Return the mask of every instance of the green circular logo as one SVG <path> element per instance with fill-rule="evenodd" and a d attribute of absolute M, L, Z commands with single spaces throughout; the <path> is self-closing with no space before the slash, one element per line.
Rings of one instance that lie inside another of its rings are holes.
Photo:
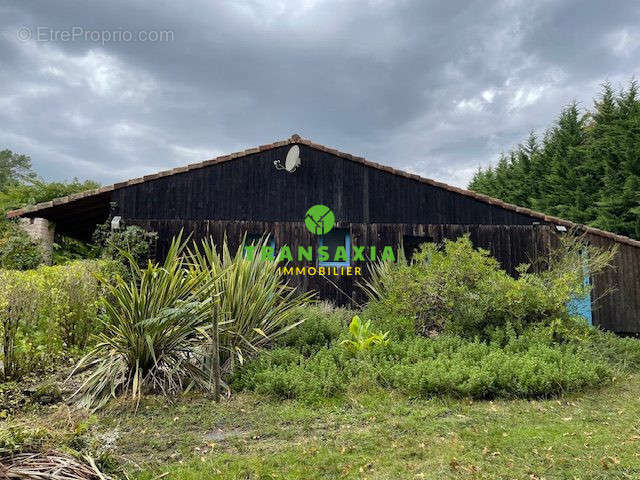
<path fill-rule="evenodd" d="M 325 235 L 333 229 L 335 222 L 335 218 L 333 213 L 326 205 L 317 204 L 308 209 L 305 216 L 305 225 L 311 233 L 318 235 Z"/>

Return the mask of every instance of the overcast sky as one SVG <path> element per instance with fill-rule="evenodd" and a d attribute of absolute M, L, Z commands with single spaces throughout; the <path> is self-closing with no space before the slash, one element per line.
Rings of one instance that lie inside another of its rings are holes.
<path fill-rule="evenodd" d="M 574 99 L 589 107 L 606 79 L 619 88 L 640 71 L 640 2 L 630 1 L 368 1 L 276 0 L 228 1 L 54 1 L 2 0 L 0 7 L 0 147 L 31 155 L 36 170 L 47 179 L 91 178 L 107 184 L 301 134 L 314 141 L 385 164 L 464 187 L 476 168 L 496 161 L 499 154 L 525 139 L 530 130 L 546 128 L 564 105 Z"/>

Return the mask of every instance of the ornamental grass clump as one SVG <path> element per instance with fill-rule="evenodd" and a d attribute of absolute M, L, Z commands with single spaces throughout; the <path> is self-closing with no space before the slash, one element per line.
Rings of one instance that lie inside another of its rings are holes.
<path fill-rule="evenodd" d="M 241 363 L 302 322 L 299 313 L 312 297 L 310 293 L 299 294 L 277 273 L 277 262 L 258 258 L 248 259 L 243 254 L 243 244 L 234 255 L 225 240 L 219 255 L 212 240 L 208 239 L 190 249 L 179 235 L 172 243 L 164 262 L 160 264 L 149 262 L 143 269 L 132 255 L 122 252 L 130 263 L 131 280 L 117 279 L 101 302 L 105 312 L 103 333 L 99 334 L 95 346 L 76 366 L 74 374 L 89 370 L 89 375 L 75 393 L 74 398 L 82 405 L 92 409 L 100 408 L 111 398 L 118 396 L 129 397 L 137 402 L 145 392 L 173 395 L 191 388 L 214 392 L 219 399 L 219 388 L 228 388 L 223 378 L 232 372 L 235 364 Z"/>
<path fill-rule="evenodd" d="M 206 239 L 191 250 L 192 267 L 197 274 L 210 278 L 216 295 L 210 304 L 212 317 L 217 319 L 220 326 L 220 338 L 222 373 L 227 374 L 233 372 L 236 364 L 243 364 L 245 360 L 303 322 L 299 312 L 311 302 L 314 294 L 307 292 L 301 293 L 287 284 L 286 280 L 278 274 L 278 262 L 267 259 L 262 259 L 260 255 L 246 256 L 243 242 L 234 254 L 225 240 L 222 245 L 220 254 L 212 239 Z M 258 242 L 258 249 L 269 244 L 266 236 Z"/>
<path fill-rule="evenodd" d="M 90 370 L 90 374 L 73 395 L 81 405 L 94 409 L 101 407 L 111 398 L 118 396 L 129 397 L 137 402 L 144 393 L 174 394 L 195 385 L 207 387 L 209 383 L 203 360 L 204 331 L 210 323 L 210 308 L 213 284 L 217 277 L 206 272 L 193 270 L 184 254 L 185 244 L 179 235 L 171 244 L 164 262 L 160 264 L 148 262 L 146 267 L 140 268 L 134 258 L 127 254 L 132 272 L 132 280 L 128 281 L 118 278 L 115 284 L 108 287 L 108 296 L 101 300 L 105 311 L 103 332 L 98 335 L 96 345 L 78 363 L 73 373 Z"/>

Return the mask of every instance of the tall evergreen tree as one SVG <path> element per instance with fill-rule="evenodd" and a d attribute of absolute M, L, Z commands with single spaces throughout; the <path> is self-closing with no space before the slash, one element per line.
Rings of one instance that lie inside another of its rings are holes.
<path fill-rule="evenodd" d="M 547 190 L 540 200 L 541 209 L 553 215 L 578 219 L 581 214 L 578 209 L 578 198 L 583 187 L 580 177 L 580 170 L 584 162 L 583 139 L 584 135 L 582 119 L 576 104 L 574 102 L 562 111 L 548 139 L 544 153 L 547 158 L 548 164 L 543 188 Z"/>
<path fill-rule="evenodd" d="M 518 146 L 518 160 L 519 170 L 518 174 L 521 178 L 521 191 L 518 196 L 518 201 L 514 203 L 528 207 L 532 205 L 532 199 L 538 197 L 540 190 L 540 178 L 536 170 L 537 165 L 539 161 L 540 149 L 537 137 L 534 131 L 531 131 L 525 143 Z"/>
<path fill-rule="evenodd" d="M 469 189 L 547 213 L 634 237 L 640 239 L 640 102 L 637 82 L 631 81 L 627 89 L 617 94 L 609 83 L 604 83 L 600 97 L 595 102 L 592 110 L 582 114 L 575 102 L 563 109 L 555 122 L 545 133 L 541 144 L 533 131 L 524 143 L 504 154 L 494 168 L 479 169 L 469 185 Z"/>
<path fill-rule="evenodd" d="M 615 96 L 610 86 L 606 84 L 602 100 L 596 104 L 596 124 L 593 130 L 593 141 L 590 151 L 593 161 L 602 163 L 602 185 L 599 196 L 597 216 L 593 223 L 599 227 L 626 235 L 640 237 L 640 228 L 638 212 L 639 202 L 638 191 L 640 180 L 640 172 L 638 166 L 640 155 L 640 103 L 638 98 L 636 81 L 632 81 L 628 89 Z"/>

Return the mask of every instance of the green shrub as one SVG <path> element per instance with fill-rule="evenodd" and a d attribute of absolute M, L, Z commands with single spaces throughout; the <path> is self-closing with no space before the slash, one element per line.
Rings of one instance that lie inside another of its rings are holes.
<path fill-rule="evenodd" d="M 139 266 L 143 267 L 152 254 L 152 248 L 157 240 L 157 233 L 153 232 L 148 232 L 136 225 L 131 225 L 119 230 L 112 230 L 110 222 L 106 222 L 97 226 L 92 238 L 95 244 L 102 249 L 102 254 L 105 258 L 117 261 L 122 267 L 122 272 L 125 277 L 130 275 L 128 256 L 131 256 Z"/>
<path fill-rule="evenodd" d="M 508 324 L 506 328 L 493 330 L 491 337 L 493 343 L 514 352 L 520 352 L 528 349 L 534 344 L 579 349 L 581 354 L 596 362 L 605 363 L 614 369 L 624 373 L 630 373 L 637 372 L 640 367 L 640 339 L 629 337 L 621 337 L 611 332 L 606 332 L 588 325 L 582 317 L 574 317 L 568 320 L 559 321 L 554 320 L 547 324 L 538 324 L 530 326 L 519 336 Z"/>
<path fill-rule="evenodd" d="M 116 285 L 107 285 L 110 297 L 101 301 L 105 313 L 105 331 L 97 336 L 97 344 L 77 365 L 74 373 L 89 369 L 91 373 L 74 395 L 80 404 L 93 409 L 101 408 L 110 398 L 122 395 L 138 401 L 146 393 L 176 394 L 189 388 L 216 389 L 221 364 L 223 375 L 231 375 L 236 362 L 241 365 L 264 347 L 302 322 L 298 314 L 312 296 L 308 293 L 299 294 L 278 275 L 276 262 L 244 258 L 242 245 L 233 256 L 225 240 L 220 254 L 210 239 L 202 242 L 200 248 L 187 249 L 180 235 L 173 241 L 163 264 L 148 262 L 145 268 L 140 267 L 135 257 L 127 252 L 122 252 L 129 263 L 131 279 L 116 278 Z"/>
<path fill-rule="evenodd" d="M 0 268 L 6 269 L 25 270 L 32 269 L 37 267 L 43 262 L 42 251 L 40 245 L 32 240 L 28 235 L 13 223 L 2 226 L 2 234 L 0 234 Z"/>
<path fill-rule="evenodd" d="M 210 277 L 214 282 L 213 290 L 215 294 L 211 302 L 211 316 L 217 319 L 220 325 L 221 362 L 223 374 L 231 374 L 236 365 L 242 363 L 261 349 L 272 344 L 279 338 L 305 321 L 298 314 L 311 303 L 314 293 L 300 291 L 288 285 L 287 280 L 278 273 L 279 265 L 276 261 L 264 260 L 258 254 L 250 258 L 245 255 L 244 243 L 235 252 L 231 251 L 226 240 L 218 249 L 210 237 L 204 240 L 190 251 L 190 259 L 193 271 Z M 258 249 L 267 244 L 268 238 L 263 238 L 257 246 Z"/>
<path fill-rule="evenodd" d="M 401 341 L 394 341 L 383 347 L 376 347 L 355 358 L 336 347 L 320 350 L 308 359 L 293 349 L 278 349 L 261 355 L 238 372 L 232 386 L 237 389 L 249 390 L 282 398 L 298 398 L 313 401 L 326 396 L 340 395 L 351 389 L 374 387 L 390 388 L 411 396 L 426 397 L 437 395 L 478 398 L 547 397 L 600 386 L 612 379 L 614 369 L 606 361 L 596 358 L 577 344 L 555 344 L 540 334 L 530 334 L 528 343 L 515 337 L 504 346 L 477 340 L 472 341 L 453 335 L 443 335 L 433 338 L 415 337 Z"/>
<path fill-rule="evenodd" d="M 46 313 L 56 324 L 62 346 L 66 350 L 70 349 L 83 350 L 87 345 L 91 334 L 98 332 L 102 324 L 97 320 L 101 309 L 100 298 L 107 293 L 106 286 L 114 281 L 114 277 L 117 267 L 114 262 L 102 261 L 87 261 L 70 262 L 62 266 L 50 267 L 42 267 L 39 271 L 43 278 L 45 293 L 42 298 L 46 298 Z M 103 282 L 98 281 L 98 276 L 107 280 Z"/>
<path fill-rule="evenodd" d="M 102 257 L 102 249 L 94 244 L 58 234 L 57 233 L 53 244 L 52 261 L 53 265 L 63 265 L 75 260 L 98 259 Z"/>
<path fill-rule="evenodd" d="M 304 357 L 298 352 L 290 348 L 278 348 L 259 355 L 255 360 L 240 368 L 234 376 L 232 387 L 239 390 L 250 390 L 263 394 L 267 394 L 282 398 L 297 398 L 313 401 L 335 396 L 344 392 L 348 384 L 345 380 L 347 375 L 346 368 L 347 358 L 342 354 L 341 349 L 332 349 L 322 348 L 310 357 Z"/>
<path fill-rule="evenodd" d="M 445 241 L 442 248 L 434 244 L 424 244 L 419 252 L 415 254 L 411 263 L 399 262 L 377 272 L 376 287 L 368 291 L 374 299 L 369 307 L 383 317 L 413 319 L 415 330 L 422 335 L 446 332 L 468 337 L 485 336 L 494 328 L 503 326 L 510 322 L 516 331 L 521 332 L 528 324 L 553 320 L 566 321 L 570 318 L 566 303 L 572 298 L 586 296 L 590 287 L 583 284 L 583 261 L 581 240 L 570 236 L 563 238 L 561 247 L 552 253 L 549 263 L 537 273 L 530 272 L 531 265 L 520 265 L 518 279 L 514 279 L 506 273 L 488 251 L 474 248 L 469 238 L 465 236 L 455 241 Z M 601 250 L 589 247 L 589 263 L 592 275 L 606 268 L 616 250 Z"/>
<path fill-rule="evenodd" d="M 256 379 L 256 375 L 269 371 L 286 371 L 300 364 L 304 358 L 300 352 L 293 348 L 282 347 L 278 347 L 271 350 L 265 351 L 249 362 L 235 371 L 231 381 L 232 388 L 239 390 L 255 390 L 260 382 Z"/>
<path fill-rule="evenodd" d="M 64 353 L 74 352 L 87 346 L 89 335 L 100 327 L 98 299 L 104 290 L 97 280 L 96 275 L 101 273 L 109 278 L 112 267 L 110 263 L 102 261 L 77 261 L 61 266 L 42 266 L 38 269 L 25 271 L 9 270 L 0 270 L 0 334 L 2 338 L 2 358 L 5 378 L 18 378 L 26 373 L 46 368 L 53 361 Z"/>
<path fill-rule="evenodd" d="M 636 338 L 620 338 L 615 334 L 594 329 L 590 329 L 588 340 L 588 349 L 585 350 L 595 359 L 601 361 L 605 361 L 623 372 L 637 372 L 640 368 L 640 340 Z"/>
<path fill-rule="evenodd" d="M 360 314 L 361 318 L 371 321 L 371 324 L 374 329 L 386 332 L 389 332 L 389 337 L 395 340 L 402 340 L 408 338 L 412 338 L 415 334 L 415 319 L 411 316 L 401 316 L 397 314 L 390 308 L 380 301 L 370 301 L 364 308 Z"/>
<path fill-rule="evenodd" d="M 276 345 L 293 347 L 304 355 L 310 355 L 325 347 L 328 347 L 336 343 L 344 332 L 353 313 L 348 310 L 333 307 L 328 304 L 323 304 L 316 306 L 308 306 L 298 312 L 298 318 L 305 320 L 298 327 L 286 333 L 276 340 Z"/>
<path fill-rule="evenodd" d="M 384 370 L 383 377 L 388 384 L 407 394 L 419 396 L 448 395 L 460 397 L 485 398 L 502 397 L 545 397 L 557 395 L 569 391 L 577 391 L 586 388 L 600 386 L 612 377 L 611 369 L 605 364 L 589 360 L 578 352 L 566 349 L 537 344 L 532 345 L 525 351 L 515 352 L 492 345 L 476 341 L 463 344 L 453 352 L 443 353 L 410 363 L 401 363 Z"/>
<path fill-rule="evenodd" d="M 77 364 L 74 373 L 90 369 L 91 373 L 73 395 L 82 406 L 95 409 L 105 405 L 109 399 L 118 395 L 128 396 L 138 403 L 143 393 L 156 392 L 175 394 L 195 384 L 207 388 L 209 378 L 203 368 L 204 340 L 203 329 L 210 320 L 210 303 L 199 301 L 210 294 L 215 277 L 204 271 L 193 271 L 183 254 L 185 244 L 178 235 L 173 241 L 163 264 L 148 263 L 144 270 L 138 266 L 136 259 L 126 253 L 133 275 L 129 282 L 118 276 L 114 285 L 104 282 L 112 299 L 101 298 L 105 314 L 105 331 L 98 335 L 96 345 Z"/>
<path fill-rule="evenodd" d="M 3 343 L 2 347 L 3 373 L 5 379 L 17 378 L 21 371 L 21 356 L 28 358 L 20 342 L 21 333 L 28 330 L 37 323 L 38 319 L 36 314 L 38 302 L 37 294 L 38 289 L 35 283 L 23 272 L 9 270 L 0 270 L 0 318 L 2 330 Z"/>
<path fill-rule="evenodd" d="M 590 270 L 593 275 L 607 267 L 616 251 L 586 247 L 579 237 L 568 235 L 560 239 L 561 246 L 550 253 L 544 264 L 519 266 L 517 279 L 510 277 L 486 251 L 474 249 L 468 237 L 446 242 L 442 246 L 426 243 L 410 262 L 401 261 L 372 269 L 373 279 L 363 285 L 371 300 L 362 313 L 375 327 L 390 331 L 391 343 L 384 349 L 378 349 L 367 356 L 370 362 L 361 369 L 378 384 L 415 396 L 448 395 L 478 398 L 507 397 L 542 397 L 603 385 L 620 370 L 628 370 L 640 360 L 640 341 L 619 339 L 589 327 L 581 317 L 572 317 L 567 310 L 567 301 L 587 295 L 590 287 L 583 284 L 585 251 L 588 257 Z"/>

